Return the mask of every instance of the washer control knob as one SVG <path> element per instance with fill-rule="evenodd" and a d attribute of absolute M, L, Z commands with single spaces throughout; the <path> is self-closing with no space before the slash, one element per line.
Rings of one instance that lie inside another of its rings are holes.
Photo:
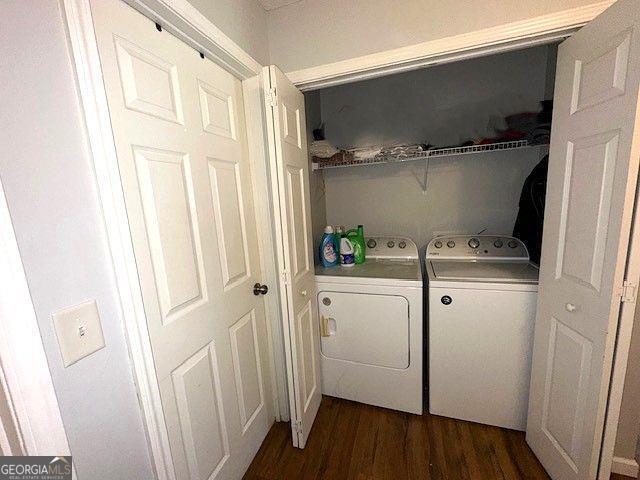
<path fill-rule="evenodd" d="M 435 248 L 439 249 L 442 248 L 443 244 L 442 241 L 439 240 L 435 242 L 434 243 Z"/>
<path fill-rule="evenodd" d="M 398 247 L 401 249 L 407 248 L 406 247 L 407 245 L 405 241 L 403 240 L 402 240 L 398 243 Z"/>
<path fill-rule="evenodd" d="M 504 245 L 502 240 L 500 239 L 496 239 L 498 240 L 495 240 L 493 245 L 494 245 L 495 248 L 502 248 L 503 246 Z"/>
<path fill-rule="evenodd" d="M 447 247 L 451 248 L 455 247 L 455 241 L 451 240 L 450 239 L 447 243 Z"/>
<path fill-rule="evenodd" d="M 518 244 L 515 240 L 510 240 L 507 245 L 508 245 L 509 248 L 515 248 L 519 245 Z"/>
<path fill-rule="evenodd" d="M 473 248 L 474 249 L 479 247 L 480 243 L 479 239 L 474 237 L 475 238 L 471 238 L 468 242 L 469 247 Z"/>
<path fill-rule="evenodd" d="M 392 240 L 391 240 L 387 242 L 387 247 L 389 248 L 393 248 L 395 246 L 395 242 Z"/>
<path fill-rule="evenodd" d="M 372 238 L 367 241 L 367 247 L 372 249 L 376 247 L 377 245 L 377 243 L 375 239 Z"/>

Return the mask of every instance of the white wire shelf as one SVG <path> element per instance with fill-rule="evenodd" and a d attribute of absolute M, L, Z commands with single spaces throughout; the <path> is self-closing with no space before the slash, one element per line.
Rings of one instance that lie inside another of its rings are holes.
<path fill-rule="evenodd" d="M 458 147 L 432 149 L 406 154 L 378 154 L 372 157 L 362 158 L 354 158 L 354 156 L 343 152 L 341 158 L 335 159 L 328 159 L 321 162 L 313 162 L 313 170 L 319 170 L 391 163 L 399 163 L 437 157 L 439 158 L 483 153 L 485 152 L 514 150 L 534 147 L 549 146 L 545 144 L 531 144 L 526 140 L 520 140 L 506 142 Z"/>

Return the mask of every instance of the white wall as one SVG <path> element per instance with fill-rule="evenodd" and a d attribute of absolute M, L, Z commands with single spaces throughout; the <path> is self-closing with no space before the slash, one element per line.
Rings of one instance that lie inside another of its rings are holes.
<path fill-rule="evenodd" d="M 509 234 L 513 231 L 520 191 L 525 178 L 539 159 L 537 148 L 510 155 L 504 151 L 450 159 L 431 159 L 428 174 L 426 194 L 422 193 L 420 184 L 423 180 L 425 168 L 423 161 L 410 164 L 373 166 L 325 171 L 327 223 L 345 225 L 349 228 L 359 224 L 364 224 L 366 234 L 404 235 L 414 239 L 418 245 L 424 245 L 438 232 L 474 233 L 486 229 L 486 233 Z"/>
<path fill-rule="evenodd" d="M 101 212 L 78 99 L 59 3 L 55 1 L 26 2 L 21 0 L 3 1 L 0 19 L 0 56 L 3 66 L 0 72 L 2 107 L 0 111 L 0 143 L 4 152 L 0 157 L 0 177 L 3 183 L 61 412 L 79 478 L 95 480 L 132 479 L 152 479 L 153 475 L 130 366 Z M 63 366 L 50 313 L 92 298 L 97 299 L 107 347 L 65 369 Z"/>
<path fill-rule="evenodd" d="M 320 90 L 321 114 L 329 141 L 340 147 L 399 143 L 429 143 L 442 146 L 490 134 L 489 119 L 524 111 L 538 111 L 540 100 L 545 98 L 547 72 L 547 46 L 471 60 Z M 425 174 L 425 162 L 325 170 L 327 223 L 351 226 L 364 223 L 366 232 L 373 234 L 402 234 L 410 236 L 420 245 L 428 242 L 436 232 L 477 232 L 486 228 L 488 233 L 511 234 L 517 212 L 519 196 L 524 180 L 544 153 L 535 149 L 430 160 L 426 192 L 421 187 Z"/>
<path fill-rule="evenodd" d="M 197 9 L 237 44 L 262 65 L 269 65 L 269 45 L 267 39 L 267 24 L 266 13 L 257 0 L 187 0 Z"/>
<path fill-rule="evenodd" d="M 326 137 L 338 147 L 404 143 L 430 143 L 437 146 L 456 144 L 468 139 L 494 135 L 493 129 L 487 127 L 491 117 L 502 118 L 506 115 L 526 111 L 539 111 L 539 101 L 544 100 L 547 71 L 547 46 L 475 59 L 325 89 L 321 91 L 322 120 L 326 123 Z"/>
<path fill-rule="evenodd" d="M 593 3 L 594 0 L 489 0 L 482 1 L 464 0 L 407 0 L 400 2 L 384 0 L 302 0 L 296 3 L 268 12 L 268 25 L 271 61 L 287 72 L 324 64 L 482 29 Z"/>

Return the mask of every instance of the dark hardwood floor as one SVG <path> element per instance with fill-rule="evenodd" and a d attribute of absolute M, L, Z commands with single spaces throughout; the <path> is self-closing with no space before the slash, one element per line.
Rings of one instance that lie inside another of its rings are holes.
<path fill-rule="evenodd" d="M 329 397 L 324 397 L 306 448 L 302 450 L 292 448 L 289 423 L 275 423 L 248 470 L 244 478 L 258 480 L 293 479 L 350 479 L 359 480 L 444 479 L 453 480 L 476 479 L 533 480 L 549 478 L 525 442 L 524 433 L 426 414 L 421 416 L 412 415 Z"/>
<path fill-rule="evenodd" d="M 292 447 L 289 423 L 275 423 L 243 478 L 250 480 L 310 479 L 399 480 L 408 479 L 489 480 L 550 479 L 525 442 L 524 433 L 431 415 L 416 416 L 329 397 L 324 397 L 306 448 L 302 450 Z M 611 480 L 631 480 L 628 476 L 612 475 Z"/>

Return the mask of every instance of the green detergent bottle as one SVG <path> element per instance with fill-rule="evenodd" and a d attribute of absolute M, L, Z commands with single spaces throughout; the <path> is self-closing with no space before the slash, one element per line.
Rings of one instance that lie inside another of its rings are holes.
<path fill-rule="evenodd" d="M 352 229 L 346 232 L 345 235 L 351 242 L 354 250 L 354 254 L 355 264 L 361 264 L 365 262 L 366 252 L 366 246 L 364 236 L 363 225 L 358 225 L 357 229 Z"/>

